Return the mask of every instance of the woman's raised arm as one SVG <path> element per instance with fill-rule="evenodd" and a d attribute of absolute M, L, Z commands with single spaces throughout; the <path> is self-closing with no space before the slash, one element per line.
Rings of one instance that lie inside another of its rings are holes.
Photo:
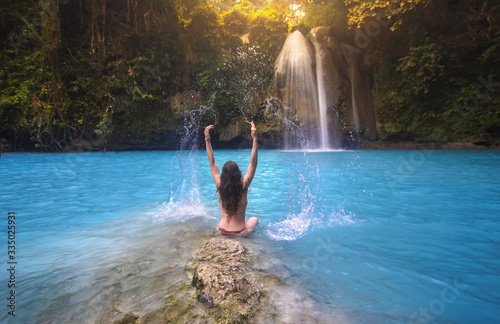
<path fill-rule="evenodd" d="M 252 151 L 251 154 L 250 163 L 247 169 L 247 171 L 243 179 L 243 182 L 244 188 L 248 188 L 252 181 L 255 174 L 258 161 L 258 141 L 257 130 L 253 121 L 251 123 L 251 135 L 253 139 Z"/>
<path fill-rule="evenodd" d="M 211 147 L 210 129 L 214 126 L 210 125 L 206 127 L 204 132 L 205 136 L 206 149 L 208 157 L 210 167 L 212 175 L 213 178 L 217 188 L 219 187 L 220 183 L 220 172 L 216 163 L 215 160 L 212 145 Z"/>

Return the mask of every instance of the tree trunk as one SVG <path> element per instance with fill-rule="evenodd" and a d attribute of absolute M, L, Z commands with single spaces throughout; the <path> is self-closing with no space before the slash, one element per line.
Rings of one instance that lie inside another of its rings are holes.
<path fill-rule="evenodd" d="M 63 133 L 61 141 L 65 143 L 68 137 L 68 128 L 65 120 L 62 102 L 62 93 L 63 83 L 62 85 L 60 58 L 61 56 L 61 37 L 59 11 L 59 4 L 57 0 L 44 0 L 43 4 L 44 8 L 44 22 L 43 29 L 44 47 L 42 59 L 44 61 L 42 66 L 46 67 L 50 75 L 50 80 L 47 80 L 47 94 L 48 104 L 52 112 L 45 117 L 49 118 L 45 122 L 46 131 L 52 135 L 55 130 L 51 130 L 53 123 L 51 119 L 58 117 L 63 129 Z"/>

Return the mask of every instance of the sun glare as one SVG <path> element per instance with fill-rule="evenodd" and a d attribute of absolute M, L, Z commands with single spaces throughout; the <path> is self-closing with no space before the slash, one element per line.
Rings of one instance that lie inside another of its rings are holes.
<path fill-rule="evenodd" d="M 305 16 L 305 12 L 306 11 L 302 10 L 302 5 L 300 4 L 291 4 L 290 6 L 295 17 L 303 17 Z"/>

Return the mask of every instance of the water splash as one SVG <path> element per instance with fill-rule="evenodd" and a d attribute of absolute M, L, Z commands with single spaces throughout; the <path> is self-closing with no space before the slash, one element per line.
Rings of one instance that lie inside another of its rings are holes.
<path fill-rule="evenodd" d="M 329 227 L 338 226 L 347 226 L 354 225 L 365 222 L 365 220 L 356 218 L 355 215 L 351 212 L 346 212 L 342 206 L 339 211 L 333 212 L 326 216 L 325 222 L 323 226 Z"/>
<path fill-rule="evenodd" d="M 288 213 L 285 219 L 275 222 L 270 223 L 267 227 L 266 232 L 271 239 L 279 241 L 284 240 L 289 241 L 298 239 L 313 231 L 320 229 L 341 226 L 354 226 L 365 221 L 362 219 L 358 219 L 353 212 L 345 210 L 341 202 L 338 203 L 342 206 L 332 212 L 331 203 L 325 198 L 324 185 L 324 181 L 321 176 L 319 163 L 316 157 L 321 156 L 321 153 L 309 153 L 304 151 L 294 153 L 290 152 L 285 154 L 291 154 L 291 166 L 288 170 L 289 174 L 288 197 L 287 205 Z"/>
<path fill-rule="evenodd" d="M 304 152 L 305 171 L 300 171 L 304 166 L 292 162 L 293 167 L 289 172 L 288 213 L 287 219 L 269 224 L 267 229 L 267 233 L 269 237 L 275 240 L 294 240 L 304 235 L 308 230 L 310 226 L 315 220 L 315 215 L 316 197 L 312 192 L 310 184 L 315 182 L 310 180 L 316 178 L 313 173 L 306 155 Z"/>
<path fill-rule="evenodd" d="M 206 218 L 215 219 L 215 217 L 211 217 L 206 213 L 204 204 L 187 203 L 186 201 L 178 202 L 171 200 L 156 206 L 156 211 L 153 217 L 153 223 L 157 224 L 172 221 L 178 222 L 183 223 L 181 222 L 191 221 L 195 218 L 201 217 Z"/>
<path fill-rule="evenodd" d="M 201 123 L 204 118 L 212 111 L 211 105 L 200 105 L 194 109 L 185 110 L 183 114 L 183 119 L 181 131 L 177 133 L 180 137 L 180 151 L 191 151 L 199 149 L 199 138 L 203 129 Z M 216 117 L 214 125 L 217 123 Z"/>
<path fill-rule="evenodd" d="M 210 113 L 212 107 L 205 105 L 200 105 L 194 109 L 185 109 L 181 131 L 177 134 L 180 136 L 180 151 L 177 152 L 170 168 L 170 172 L 180 173 L 178 180 L 171 183 L 169 201 L 157 205 L 153 217 L 153 222 L 160 223 L 171 220 L 183 222 L 200 216 L 207 217 L 204 206 L 202 202 L 200 190 L 200 182 L 198 178 L 198 169 L 200 164 L 198 151 L 200 133 L 203 128 L 201 124 L 202 120 Z M 216 117 L 213 125 L 217 123 Z"/>
<path fill-rule="evenodd" d="M 267 98 L 266 115 L 271 116 L 270 120 L 282 117 L 281 122 L 288 131 L 287 132 L 289 139 L 293 139 L 293 143 L 299 144 L 298 153 L 291 162 L 291 168 L 289 168 L 288 212 L 286 219 L 268 225 L 266 232 L 269 237 L 275 240 L 294 240 L 306 234 L 309 229 L 311 224 L 316 221 L 317 215 L 315 212 L 317 204 L 317 200 L 313 192 L 317 192 L 320 181 L 319 167 L 316 162 L 314 166 L 310 161 L 307 152 L 312 146 L 303 124 L 297 117 L 283 111 L 280 107 L 286 107 L 280 99 L 274 98 Z"/>
<path fill-rule="evenodd" d="M 200 201 L 199 187 L 191 187 L 186 193 L 186 181 L 182 180 L 182 184 L 178 186 L 176 181 L 171 183 L 169 200 L 160 204 L 156 204 L 153 217 L 153 222 L 157 224 L 169 221 L 183 222 L 198 217 L 207 217 L 204 206 Z M 178 194 L 179 192 L 183 192 L 178 196 Z M 188 184 L 192 186 L 192 183 Z"/>

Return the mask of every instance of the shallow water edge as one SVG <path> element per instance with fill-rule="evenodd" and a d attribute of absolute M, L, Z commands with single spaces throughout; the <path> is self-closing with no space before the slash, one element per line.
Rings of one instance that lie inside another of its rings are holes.
<path fill-rule="evenodd" d="M 332 150 L 398 150 L 420 150 L 424 149 L 449 150 L 496 150 L 500 149 L 500 139 L 496 138 L 490 139 L 472 139 L 471 141 L 453 142 L 438 141 L 431 139 L 427 140 L 395 141 L 388 140 L 370 141 L 365 141 L 358 143 L 351 143 L 349 147 L 337 148 L 332 148 Z M 74 149 L 67 148 L 63 153 L 94 152 L 111 152 L 144 151 L 176 151 L 180 149 L 177 143 L 170 143 L 167 145 L 143 145 L 139 146 L 117 145 L 109 145 L 105 147 L 89 145 L 82 148 Z M 243 138 L 239 138 L 230 142 L 225 142 L 214 139 L 213 146 L 218 150 L 247 149 L 251 148 L 251 140 Z M 60 151 L 42 151 L 32 148 L 33 149 L 18 148 L 14 151 L 11 147 L 4 147 L 0 154 L 4 153 L 59 153 Z M 271 143 L 261 142 L 259 144 L 261 150 L 279 150 L 283 148 Z M 200 140 L 197 146 L 203 149 L 204 143 Z"/>

